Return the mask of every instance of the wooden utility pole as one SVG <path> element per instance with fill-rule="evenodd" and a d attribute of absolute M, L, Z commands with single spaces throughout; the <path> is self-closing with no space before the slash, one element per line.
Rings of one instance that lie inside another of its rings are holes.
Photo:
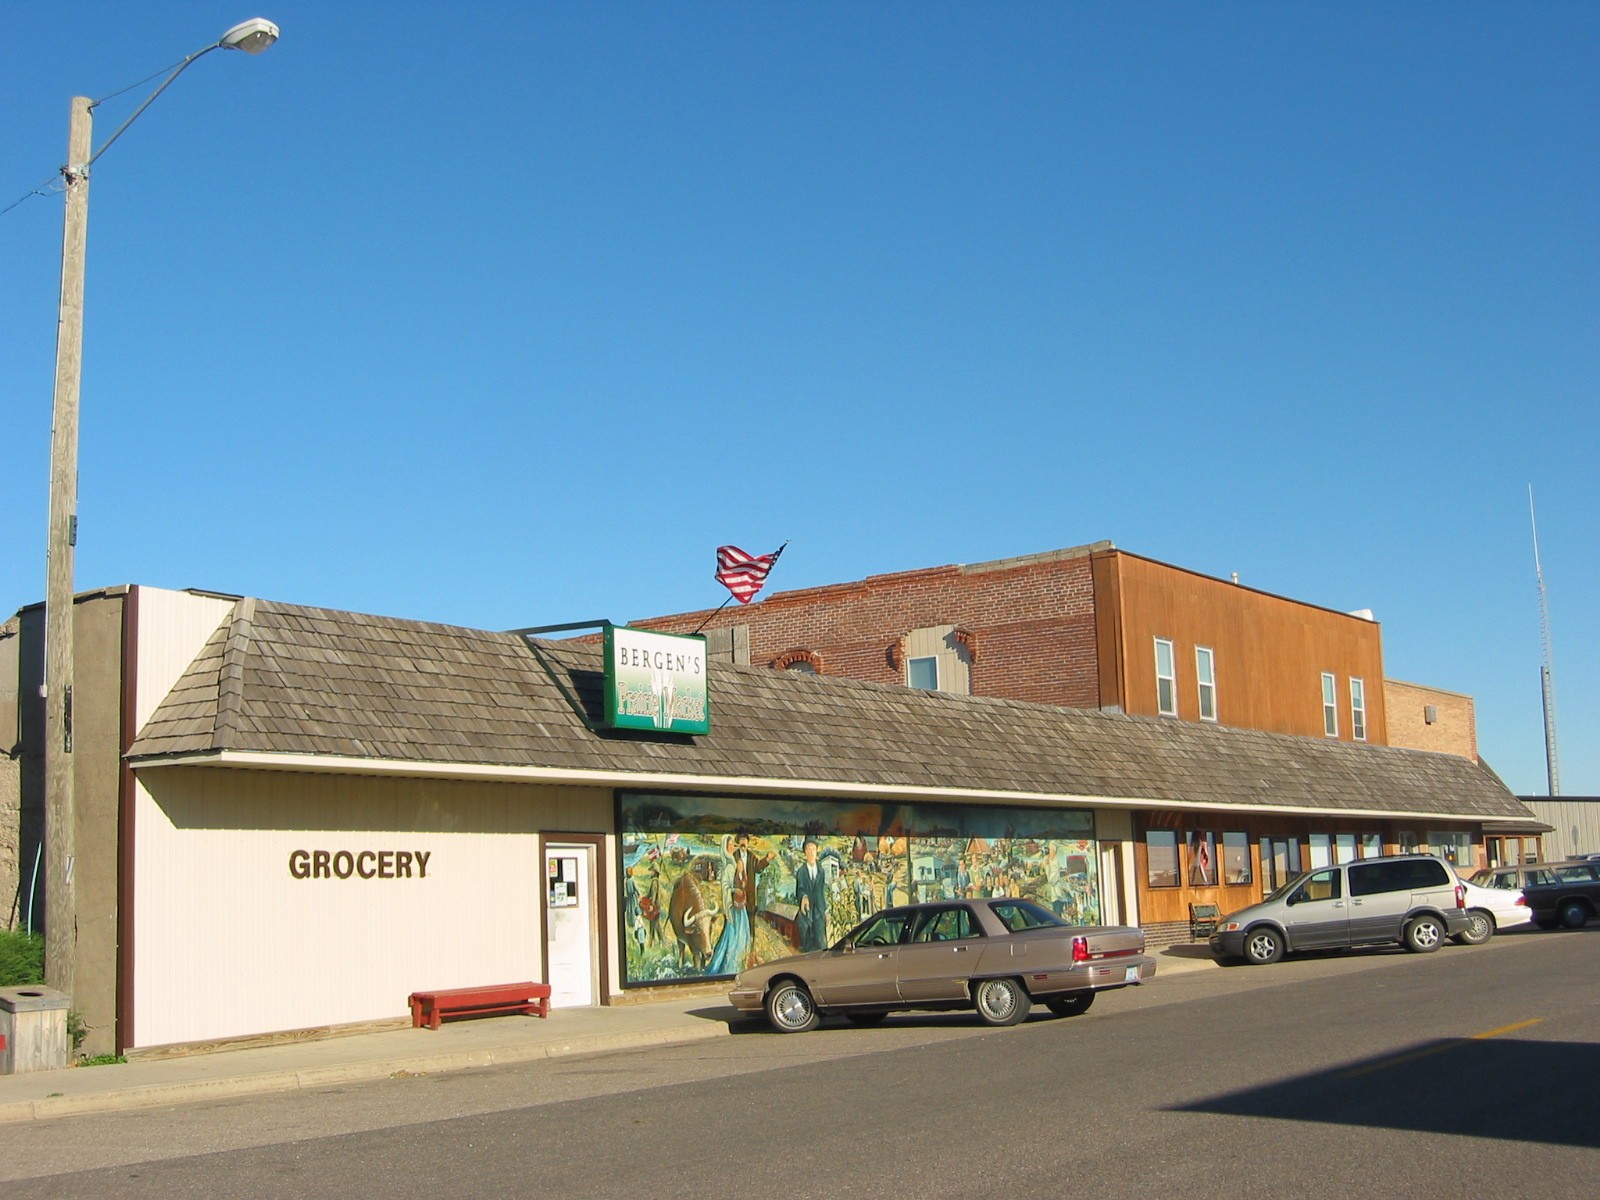
<path fill-rule="evenodd" d="M 74 612 L 74 563 L 77 522 L 79 399 L 81 377 L 92 100 L 82 96 L 72 98 L 67 165 L 63 169 L 66 193 L 51 453 L 45 648 L 45 785 L 46 905 L 45 971 L 47 984 L 70 995 L 74 987 L 77 932 L 74 875 L 76 819 L 73 756 Z"/>

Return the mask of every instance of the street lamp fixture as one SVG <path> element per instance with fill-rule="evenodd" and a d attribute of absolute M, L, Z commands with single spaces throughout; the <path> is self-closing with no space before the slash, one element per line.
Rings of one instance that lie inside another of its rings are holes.
<path fill-rule="evenodd" d="M 82 357 L 83 315 L 89 168 L 189 65 L 214 49 L 238 49 L 256 55 L 279 39 L 279 27 L 264 18 L 254 18 L 229 28 L 216 42 L 186 57 L 97 151 L 92 151 L 92 111 L 98 102 L 82 96 L 72 98 L 67 165 L 62 168 L 66 196 L 52 433 L 45 634 L 45 834 L 47 894 L 45 960 L 47 983 L 71 995 L 75 979 L 76 909 L 73 870 L 75 855 L 75 793 L 72 751 L 74 554 L 77 532 L 78 418 Z"/>

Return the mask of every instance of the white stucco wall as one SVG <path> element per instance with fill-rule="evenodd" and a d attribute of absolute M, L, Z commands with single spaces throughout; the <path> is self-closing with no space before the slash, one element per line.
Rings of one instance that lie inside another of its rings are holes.
<path fill-rule="evenodd" d="M 220 768 L 173 767 L 142 770 L 136 786 L 133 1021 L 127 1044 L 143 1047 L 400 1017 L 413 990 L 542 978 L 543 893 L 538 835 L 543 830 L 610 833 L 613 820 L 611 792 L 600 789 L 302 774 Z M 290 863 L 293 851 L 407 851 L 414 855 L 411 878 L 294 878 Z M 426 876 L 414 865 L 426 853 Z"/>

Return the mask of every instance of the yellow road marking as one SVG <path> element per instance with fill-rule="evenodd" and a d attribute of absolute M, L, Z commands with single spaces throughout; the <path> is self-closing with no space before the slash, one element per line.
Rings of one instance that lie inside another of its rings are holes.
<path fill-rule="evenodd" d="M 1393 1057 L 1339 1074 L 1335 1078 L 1342 1079 L 1354 1078 L 1454 1049 L 1472 1040 L 1485 1040 L 1526 1028 L 1542 1022 L 1543 1018 L 1535 1018 L 1466 1037 L 1453 1039 L 1436 1046 L 1406 1054 Z"/>

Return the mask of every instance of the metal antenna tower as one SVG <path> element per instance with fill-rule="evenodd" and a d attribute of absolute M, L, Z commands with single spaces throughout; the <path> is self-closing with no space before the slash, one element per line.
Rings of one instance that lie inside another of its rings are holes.
<path fill-rule="evenodd" d="M 1530 483 L 1529 488 L 1530 515 L 1540 611 L 1542 652 L 1541 681 L 1547 765 L 1548 795 L 1555 796 L 1561 795 L 1560 786 L 1555 707 L 1551 661 L 1551 646 L 1547 598 L 1538 549 L 1536 520 L 1534 515 L 1533 490 Z"/>

